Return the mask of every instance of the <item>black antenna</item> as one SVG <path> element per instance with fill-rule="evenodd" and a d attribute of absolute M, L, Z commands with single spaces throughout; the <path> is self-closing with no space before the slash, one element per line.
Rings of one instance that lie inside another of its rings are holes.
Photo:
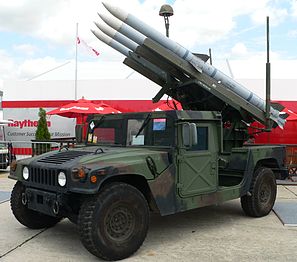
<path fill-rule="evenodd" d="M 267 46 L 267 53 L 266 72 L 266 106 L 265 110 L 266 120 L 266 127 L 267 129 L 271 129 L 269 122 L 270 117 L 271 99 L 271 73 L 270 56 L 269 58 L 270 53 L 270 49 L 269 30 L 269 16 L 267 16 L 266 24 L 266 28 Z"/>
<path fill-rule="evenodd" d="M 212 65 L 212 51 L 210 47 L 209 49 L 209 53 L 210 65 Z"/>

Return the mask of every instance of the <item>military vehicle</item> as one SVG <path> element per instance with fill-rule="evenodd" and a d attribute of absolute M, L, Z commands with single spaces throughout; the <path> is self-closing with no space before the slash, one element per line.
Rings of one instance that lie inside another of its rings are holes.
<path fill-rule="evenodd" d="M 17 180 L 11 195 L 11 205 L 12 211 L 18 221 L 27 227 L 35 229 L 53 226 L 63 218 L 68 218 L 78 226 L 80 238 L 87 250 L 96 256 L 108 260 L 116 260 L 125 258 L 137 251 L 145 239 L 148 229 L 150 212 L 156 212 L 163 216 L 205 206 L 218 204 L 228 200 L 240 198 L 244 214 L 254 217 L 266 216 L 271 210 L 276 199 L 276 176 L 286 176 L 286 169 L 284 163 L 284 146 L 251 146 L 246 143 L 249 138 L 247 130 L 250 123 L 256 120 L 265 124 L 268 130 L 276 125 L 283 125 L 284 121 L 279 112 L 280 105 L 269 105 L 268 112 L 264 110 L 262 100 L 251 93 L 235 85 L 233 80 L 214 78 L 218 70 L 209 75 L 171 50 L 163 42 L 164 38 L 148 37 L 138 45 L 116 32 L 113 39 L 101 37 L 109 44 L 127 56 L 123 62 L 163 87 L 153 100 L 158 101 L 165 93 L 181 103 L 184 110 L 102 115 L 94 116 L 89 122 L 88 132 L 85 145 L 70 149 L 66 148 L 34 157 L 14 162 L 11 166 L 9 178 Z M 195 55 L 203 65 L 205 56 Z M 121 41 L 130 49 L 118 43 L 114 39 Z M 248 99 L 244 98 L 243 92 L 248 92 Z M 141 28 L 147 32 L 145 25 L 141 24 Z M 135 32 L 129 35 L 141 34 Z"/>

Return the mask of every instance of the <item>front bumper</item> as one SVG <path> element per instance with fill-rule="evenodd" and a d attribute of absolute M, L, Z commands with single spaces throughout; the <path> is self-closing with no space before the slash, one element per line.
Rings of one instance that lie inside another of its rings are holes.
<path fill-rule="evenodd" d="M 62 211 L 63 203 L 63 198 L 61 194 L 58 194 L 31 188 L 26 188 L 25 192 L 22 197 L 23 204 L 27 204 L 28 208 L 35 211 L 48 215 L 56 217 L 57 216 L 62 216 L 63 210 Z"/>

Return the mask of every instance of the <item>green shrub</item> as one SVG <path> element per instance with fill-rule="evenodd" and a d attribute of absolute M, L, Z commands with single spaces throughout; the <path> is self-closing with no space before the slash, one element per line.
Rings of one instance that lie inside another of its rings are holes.
<path fill-rule="evenodd" d="M 46 141 L 50 140 L 51 136 L 49 131 L 48 128 L 46 118 L 46 112 L 43 108 L 39 108 L 39 112 L 38 115 L 39 117 L 37 129 L 35 135 L 35 139 L 39 141 Z M 37 142 L 35 149 L 35 154 L 37 155 L 50 151 L 50 144 L 44 144 L 42 143 L 38 144 Z"/>

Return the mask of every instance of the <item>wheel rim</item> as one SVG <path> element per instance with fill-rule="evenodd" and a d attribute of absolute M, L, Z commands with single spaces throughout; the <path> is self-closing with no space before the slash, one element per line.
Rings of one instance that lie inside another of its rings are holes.
<path fill-rule="evenodd" d="M 259 195 L 259 199 L 262 204 L 267 204 L 270 200 L 272 194 L 271 187 L 266 184 L 263 184 L 260 189 Z"/>
<path fill-rule="evenodd" d="M 114 241 L 121 242 L 127 240 L 132 234 L 135 227 L 135 217 L 134 212 L 125 206 L 116 206 L 112 208 L 111 208 L 109 212 L 107 213 L 105 221 L 105 225 L 106 233 L 109 238 Z"/>

